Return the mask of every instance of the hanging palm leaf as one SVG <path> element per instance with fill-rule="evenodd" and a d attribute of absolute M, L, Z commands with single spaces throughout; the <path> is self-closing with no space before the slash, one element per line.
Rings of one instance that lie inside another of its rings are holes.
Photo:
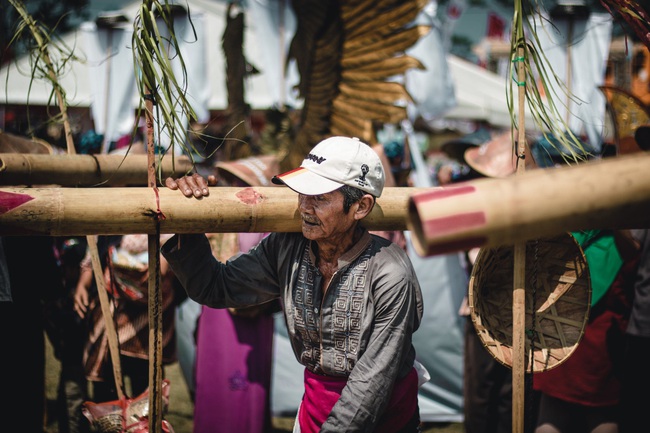
<path fill-rule="evenodd" d="M 170 140 L 168 151 L 173 161 L 176 153 L 174 147 L 179 146 L 191 159 L 196 152 L 189 137 L 188 122 L 198 119 L 196 113 L 186 97 L 187 80 L 186 69 L 174 31 L 174 20 L 182 7 L 170 3 L 156 0 L 143 0 L 134 23 L 133 44 L 133 52 L 137 83 L 141 97 L 141 108 L 148 102 L 151 108 L 144 108 L 153 119 L 157 119 L 156 130 L 159 139 L 165 132 Z M 181 73 L 177 78 L 171 60 L 179 62 Z M 185 11 L 195 38 L 196 34 L 188 11 Z M 158 171 L 158 180 L 162 182 Z"/>
<path fill-rule="evenodd" d="M 619 17 L 627 23 L 639 39 L 646 47 L 650 48 L 650 16 L 641 5 L 634 1 L 628 0 L 601 0 L 601 4 L 606 8 L 613 17 Z"/>
<path fill-rule="evenodd" d="M 26 9 L 24 3 L 20 0 L 8 0 L 20 16 L 22 21 L 18 25 L 17 29 L 10 43 L 18 39 L 23 31 L 29 31 L 36 45 L 30 51 L 30 60 L 31 70 L 27 72 L 20 72 L 30 76 L 30 86 L 27 91 L 28 101 L 32 83 L 36 80 L 45 80 L 53 86 L 49 97 L 47 106 L 54 102 L 59 106 L 60 114 L 52 116 L 53 121 L 63 122 L 68 152 L 75 153 L 75 149 L 70 126 L 68 119 L 66 94 L 65 89 L 59 84 L 59 77 L 63 75 L 72 61 L 82 61 L 74 52 L 74 48 L 66 46 L 61 39 L 57 37 L 55 33 L 42 24 L 36 22 Z M 9 75 L 6 79 L 8 84 Z"/>
<path fill-rule="evenodd" d="M 514 7 L 511 40 L 511 60 L 509 73 L 513 77 L 506 88 L 508 108 L 511 114 L 513 130 L 520 129 L 519 122 L 523 115 L 523 107 L 515 107 L 515 87 L 524 88 L 525 100 L 535 123 L 548 142 L 558 150 L 567 163 L 578 162 L 588 153 L 580 140 L 569 127 L 566 121 L 562 116 L 558 100 L 570 100 L 577 103 L 581 102 L 570 92 L 563 80 L 556 75 L 549 61 L 540 48 L 541 44 L 537 35 L 538 31 L 548 31 L 543 27 L 552 25 L 542 15 L 538 4 L 527 5 L 532 12 L 526 17 L 524 6 L 521 0 L 515 0 Z M 529 25 L 531 38 L 527 38 L 524 28 L 526 21 Z M 552 84 L 557 84 L 560 94 Z M 537 21 L 531 17 L 540 17 Z M 568 104 L 561 102 L 568 109 Z M 543 87 L 541 92 L 538 86 Z"/>

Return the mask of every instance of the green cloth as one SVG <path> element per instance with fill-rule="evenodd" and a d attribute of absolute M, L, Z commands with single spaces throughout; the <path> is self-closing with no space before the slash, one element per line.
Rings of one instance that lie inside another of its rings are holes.
<path fill-rule="evenodd" d="M 616 247 L 614 237 L 612 231 L 596 230 L 587 230 L 571 233 L 583 249 L 590 272 L 592 294 L 591 301 L 591 306 L 595 306 L 611 286 L 622 266 L 623 260 Z"/>

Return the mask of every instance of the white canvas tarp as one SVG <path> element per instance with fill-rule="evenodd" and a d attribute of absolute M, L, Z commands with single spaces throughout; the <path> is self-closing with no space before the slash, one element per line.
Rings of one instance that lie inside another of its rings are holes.
<path fill-rule="evenodd" d="M 260 5 L 259 9 L 246 14 L 244 45 L 244 55 L 261 72 L 246 78 L 246 99 L 253 109 L 266 109 L 283 100 L 289 103 L 296 103 L 291 95 L 290 88 L 282 79 L 281 63 L 267 61 L 268 55 L 282 50 L 272 44 L 284 44 L 287 51 L 290 39 L 276 31 L 274 38 L 267 29 L 273 25 L 273 13 L 279 12 L 266 9 Z M 222 1 L 188 0 L 188 4 L 191 16 L 202 17 L 204 33 L 202 58 L 206 60 L 209 89 L 207 108 L 211 110 L 221 110 L 227 107 L 226 75 L 225 62 L 221 44 L 226 22 L 227 3 Z M 80 60 L 68 64 L 59 78 L 61 86 L 66 90 L 69 106 L 89 107 L 105 88 L 98 89 L 91 81 L 99 81 L 101 77 L 93 76 L 88 68 L 107 61 L 106 51 L 97 49 L 90 53 L 85 40 L 89 35 L 80 28 L 66 35 L 61 40 L 72 49 Z M 30 58 L 26 56 L 0 69 L 0 103 L 11 104 L 56 105 L 56 101 L 49 101 L 52 86 L 42 80 L 31 81 Z M 112 71 L 121 68 L 136 75 L 131 58 L 131 40 L 126 40 L 113 51 Z M 282 15 L 282 23 L 289 36 L 295 30 L 295 20 L 288 7 Z M 138 12 L 139 2 L 135 2 L 119 11 L 127 17 L 130 27 Z M 190 99 L 201 100 L 203 95 L 189 95 Z M 129 55 L 116 56 L 120 50 L 127 51 Z M 289 83 L 296 82 L 296 78 L 287 77 Z M 133 94 L 134 101 L 139 101 L 139 95 Z M 280 95 L 280 89 L 285 89 L 285 95 Z M 184 42 L 190 45 L 191 39 Z M 198 88 L 197 92 L 207 90 Z"/>
<path fill-rule="evenodd" d="M 608 13 L 591 13 L 586 19 L 553 19 L 553 27 L 536 15 L 532 21 L 536 26 L 541 49 L 544 53 L 556 76 L 564 82 L 562 86 L 552 79 L 547 83 L 552 93 L 560 119 L 565 119 L 568 126 L 574 133 L 586 136 L 593 150 L 598 154 L 602 149 L 602 139 L 605 129 L 606 98 L 598 87 L 604 84 L 613 27 L 613 17 Z"/>
<path fill-rule="evenodd" d="M 432 51 L 430 40 L 426 38 L 421 44 L 415 47 L 412 55 L 423 58 L 422 62 L 430 67 L 428 72 L 414 71 L 409 80 L 416 80 L 420 77 L 434 83 L 451 79 L 456 94 L 440 91 L 440 84 L 431 87 L 431 96 L 420 88 L 418 94 L 423 105 L 419 111 L 426 111 L 431 102 L 441 98 L 452 100 L 434 104 L 437 108 L 432 116 L 453 119 L 483 120 L 500 127 L 510 126 L 510 120 L 506 102 L 505 79 L 485 69 L 450 54 L 446 55 L 448 67 L 436 66 L 426 57 L 428 53 L 434 53 L 437 62 L 442 54 L 438 50 Z M 270 8 L 282 2 L 263 3 L 251 2 L 252 7 L 246 15 L 244 46 L 245 57 L 261 72 L 247 78 L 245 98 L 252 108 L 262 110 L 284 103 L 297 107 L 302 105 L 291 90 L 299 80 L 295 68 L 289 68 L 284 81 L 283 74 L 284 57 L 295 29 L 295 18 L 289 8 L 282 11 Z M 207 86 L 195 92 L 209 92 L 206 104 L 208 110 L 224 110 L 227 106 L 226 67 L 221 45 L 226 22 L 226 3 L 221 1 L 189 0 L 190 12 L 194 17 L 202 17 L 205 39 L 202 50 L 207 68 Z M 60 77 L 61 86 L 65 89 L 70 106 L 89 107 L 104 97 L 105 87 L 99 84 L 101 77 L 88 68 L 105 67 L 108 61 L 104 48 L 88 52 L 87 33 L 80 29 L 64 36 L 64 43 L 74 49 L 81 61 L 71 62 Z M 51 86 L 42 80 L 31 81 L 30 58 L 24 57 L 0 70 L 0 103 L 11 104 L 55 105 L 55 101 L 50 100 Z M 131 59 L 130 40 L 126 40 L 112 52 L 111 70 L 134 71 Z M 136 16 L 138 1 L 120 11 L 129 19 L 130 26 Z M 201 101 L 207 98 L 203 95 L 190 93 L 188 95 L 192 100 Z M 134 93 L 132 105 L 138 104 L 140 96 Z M 449 76 L 432 77 L 431 74 L 448 72 Z"/>

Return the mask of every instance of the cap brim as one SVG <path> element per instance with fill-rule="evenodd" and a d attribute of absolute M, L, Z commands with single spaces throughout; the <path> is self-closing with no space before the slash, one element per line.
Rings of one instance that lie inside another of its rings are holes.
<path fill-rule="evenodd" d="M 298 193 L 305 195 L 317 195 L 329 193 L 343 186 L 343 184 L 328 179 L 314 173 L 302 167 L 295 169 L 273 177 L 272 182 L 279 185 L 284 184 Z"/>

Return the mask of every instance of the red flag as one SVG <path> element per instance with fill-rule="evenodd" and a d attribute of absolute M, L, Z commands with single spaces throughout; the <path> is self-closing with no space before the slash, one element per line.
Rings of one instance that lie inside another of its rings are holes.
<path fill-rule="evenodd" d="M 486 35 L 488 38 L 492 38 L 503 39 L 506 26 L 506 21 L 494 12 L 489 12 L 487 19 L 487 28 Z"/>
<path fill-rule="evenodd" d="M 464 9 L 462 4 L 453 1 L 448 5 L 447 10 L 447 14 L 448 18 L 452 20 L 456 20 L 459 19 L 462 14 Z"/>

